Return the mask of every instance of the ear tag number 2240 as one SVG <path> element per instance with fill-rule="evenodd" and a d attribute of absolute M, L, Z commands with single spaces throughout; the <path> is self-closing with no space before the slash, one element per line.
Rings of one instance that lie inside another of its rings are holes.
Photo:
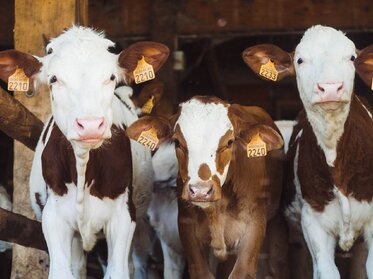
<path fill-rule="evenodd" d="M 255 135 L 247 145 L 247 156 L 250 157 L 257 157 L 266 156 L 267 154 L 266 144 L 260 137 L 259 133 Z"/>
<path fill-rule="evenodd" d="M 152 127 L 152 128 L 146 131 L 141 132 L 140 136 L 138 137 L 137 142 L 138 142 L 146 147 L 147 147 L 152 151 L 154 151 L 158 144 L 159 140 L 157 136 L 157 131 L 156 129 Z"/>

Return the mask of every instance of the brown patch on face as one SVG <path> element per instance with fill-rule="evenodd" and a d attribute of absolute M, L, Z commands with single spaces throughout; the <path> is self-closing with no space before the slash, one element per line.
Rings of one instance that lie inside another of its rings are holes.
<path fill-rule="evenodd" d="M 218 149 L 216 153 L 216 160 L 215 158 L 216 163 L 216 167 L 217 171 L 222 175 L 226 166 L 230 161 L 232 157 L 232 145 L 233 147 L 234 134 L 232 130 L 228 130 L 221 138 L 219 142 Z"/>
<path fill-rule="evenodd" d="M 208 165 L 204 163 L 200 165 L 198 172 L 199 177 L 203 180 L 208 180 L 211 176 L 211 171 Z"/>
<path fill-rule="evenodd" d="M 179 170 L 179 174 L 182 179 L 183 183 L 185 183 L 189 179 L 188 174 L 188 160 L 189 162 L 187 144 L 179 125 L 177 123 L 174 134 L 175 145 L 176 155 L 178 160 Z"/>
<path fill-rule="evenodd" d="M 216 176 L 218 175 L 213 175 L 212 178 L 213 183 L 214 181 L 213 185 L 214 189 L 214 201 L 220 200 L 222 197 L 222 190 L 220 179 Z"/>
<path fill-rule="evenodd" d="M 214 104 L 221 104 L 227 107 L 229 106 L 229 103 L 225 101 L 224 101 L 219 98 L 215 96 L 205 96 L 199 95 L 191 98 L 190 100 L 195 99 L 201 102 L 202 103 L 209 104 L 213 103 Z"/>

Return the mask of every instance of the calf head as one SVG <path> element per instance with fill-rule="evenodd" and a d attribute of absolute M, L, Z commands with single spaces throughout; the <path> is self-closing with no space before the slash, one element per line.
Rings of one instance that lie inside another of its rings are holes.
<path fill-rule="evenodd" d="M 54 39 L 46 46 L 46 55 L 42 57 L 37 57 L 14 50 L 0 52 L 0 78 L 6 82 L 9 76 L 14 73 L 17 68 L 22 68 L 26 74 L 35 84 L 42 83 L 49 85 L 50 91 L 53 116 L 58 126 L 67 139 L 80 146 L 92 148 L 99 147 L 104 140 L 111 137 L 112 115 L 112 101 L 116 84 L 123 79 L 128 85 L 134 80 L 133 71 L 136 67 L 139 60 L 144 57 L 146 62 L 153 66 L 155 73 L 167 59 L 169 51 L 167 47 L 161 44 L 153 42 L 140 42 L 132 45 L 118 55 L 109 51 L 114 46 L 113 42 L 105 38 L 103 34 L 88 28 L 74 26 Z"/>
<path fill-rule="evenodd" d="M 255 73 L 259 73 L 261 65 L 266 64 L 270 59 L 273 63 L 278 73 L 278 80 L 288 76 L 296 76 L 299 93 L 306 110 L 335 110 L 349 104 L 352 96 L 354 81 L 355 69 L 365 82 L 370 86 L 372 82 L 373 72 L 373 50 L 372 46 L 360 51 L 356 49 L 354 43 L 341 32 L 329 27 L 317 25 L 310 28 L 305 32 L 303 37 L 293 53 L 289 53 L 284 51 L 274 45 L 267 44 L 254 46 L 247 49 L 243 52 L 243 58 L 245 62 Z"/>
<path fill-rule="evenodd" d="M 178 173 L 179 177 L 182 182 L 181 197 L 201 207 L 207 207 L 221 198 L 222 188 L 226 180 L 230 164 L 236 152 L 246 152 L 246 146 L 253 136 L 259 133 L 260 137 L 267 143 L 267 150 L 278 149 L 282 147 L 283 143 L 281 136 L 271 127 L 259 123 L 255 117 L 250 117 L 250 109 L 237 105 L 232 105 L 214 97 L 208 97 L 196 96 L 180 105 L 178 112 L 169 119 L 155 116 L 144 116 L 130 126 L 127 130 L 128 137 L 136 140 L 142 132 L 153 128 L 157 129 L 157 135 L 160 143 L 168 139 L 172 139 L 175 145 L 179 168 Z M 242 118 L 243 113 L 246 117 Z"/>

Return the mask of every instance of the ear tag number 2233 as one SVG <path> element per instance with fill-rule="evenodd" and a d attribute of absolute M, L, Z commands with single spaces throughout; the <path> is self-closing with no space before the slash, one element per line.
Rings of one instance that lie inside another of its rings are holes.
<path fill-rule="evenodd" d="M 157 131 L 156 129 L 152 127 L 152 128 L 146 131 L 143 131 L 138 138 L 137 141 L 138 142 L 153 151 L 154 151 L 158 144 L 159 140 L 157 136 Z"/>
<path fill-rule="evenodd" d="M 155 78 L 155 75 L 154 70 L 152 65 L 147 63 L 145 60 L 144 56 L 141 56 L 143 57 L 139 60 L 137 65 L 133 73 L 135 79 L 135 83 L 137 84 L 142 83 Z"/>
<path fill-rule="evenodd" d="M 22 91 L 27 92 L 29 89 L 29 79 L 24 72 L 22 68 L 17 68 L 15 72 L 8 78 L 8 90 L 11 91 Z"/>
<path fill-rule="evenodd" d="M 267 154 L 266 144 L 260 137 L 259 133 L 254 136 L 253 136 L 251 140 L 247 145 L 247 156 L 250 157 L 257 157 L 266 156 Z"/>
<path fill-rule="evenodd" d="M 271 60 L 267 60 L 269 61 L 265 64 L 261 65 L 260 69 L 259 74 L 260 75 L 270 80 L 275 81 L 276 81 L 278 77 L 278 73 L 273 62 Z"/>

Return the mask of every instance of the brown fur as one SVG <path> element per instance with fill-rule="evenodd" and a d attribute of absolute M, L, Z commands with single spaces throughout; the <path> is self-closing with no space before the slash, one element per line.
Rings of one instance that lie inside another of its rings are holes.
<path fill-rule="evenodd" d="M 132 164 L 130 143 L 123 130 L 113 126 L 112 129 L 112 138 L 106 142 L 98 149 L 91 150 L 86 172 L 86 182 L 89 186 L 94 179 L 94 182 L 90 190 L 90 194 L 101 199 L 106 198 L 114 199 L 124 192 L 128 186 L 129 192 L 129 199 L 128 203 L 132 220 L 135 220 L 135 209 L 132 200 Z M 53 192 L 61 196 L 67 193 L 66 183 L 77 183 L 77 177 L 74 153 L 71 144 L 63 135 L 58 127 L 54 125 L 49 139 L 42 154 L 42 167 L 44 179 Z"/>
<path fill-rule="evenodd" d="M 199 177 L 203 180 L 208 180 L 211 176 L 211 171 L 208 165 L 204 163 L 200 165 L 198 172 Z"/>
<path fill-rule="evenodd" d="M 359 201 L 371 201 L 373 197 L 373 188 L 368 186 L 373 184 L 373 127 L 372 120 L 355 95 L 353 95 L 351 103 L 351 108 L 344 127 L 344 132 L 338 143 L 337 150 L 337 156 L 334 164 L 335 168 L 329 168 L 326 162 L 324 154 L 318 145 L 314 134 L 304 111 L 298 117 L 298 124 L 295 126 L 289 148 L 289 162 L 294 161 L 296 146 L 295 137 L 302 128 L 303 132 L 299 140 L 299 145 L 298 174 L 304 199 L 311 205 L 313 209 L 320 212 L 324 210 L 325 206 L 334 198 L 333 189 L 333 185 L 336 185 L 341 191 L 347 195 L 351 195 Z M 294 184 L 287 189 L 288 202 L 292 201 L 295 193 Z M 373 111 L 367 102 L 363 103 L 372 113 Z M 293 180 L 292 174 L 289 180 Z"/>

